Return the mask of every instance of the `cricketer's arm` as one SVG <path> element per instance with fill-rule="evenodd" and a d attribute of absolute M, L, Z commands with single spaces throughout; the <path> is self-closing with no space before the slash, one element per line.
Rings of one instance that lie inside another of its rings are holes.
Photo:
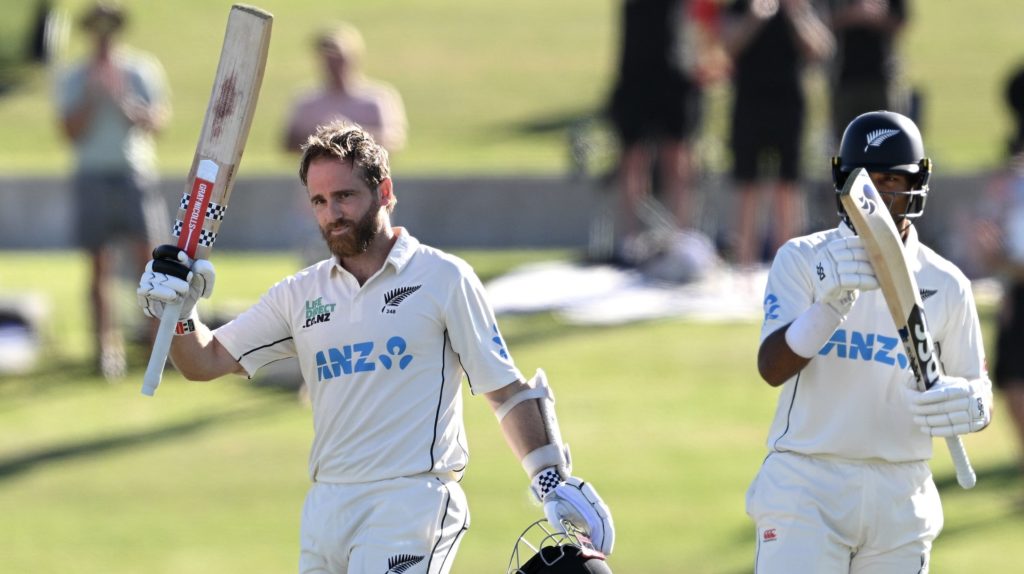
<path fill-rule="evenodd" d="M 175 336 L 172 341 L 169 355 L 174 365 L 186 379 L 194 381 L 209 381 L 228 374 L 246 374 L 241 365 L 213 335 L 212 331 L 204 324 L 195 320 L 195 331 L 186 335 Z"/>
<path fill-rule="evenodd" d="M 500 422 L 502 431 L 506 441 L 516 456 L 518 460 L 522 460 L 527 454 L 552 442 L 552 436 L 548 438 L 538 398 L 518 403 Z M 521 392 L 530 390 L 524 381 L 518 380 L 512 383 L 494 391 L 484 394 L 492 409 L 496 412 L 509 399 Z"/>

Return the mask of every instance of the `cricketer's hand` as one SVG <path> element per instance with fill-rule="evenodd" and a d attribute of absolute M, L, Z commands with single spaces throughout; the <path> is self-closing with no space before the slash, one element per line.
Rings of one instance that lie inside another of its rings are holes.
<path fill-rule="evenodd" d="M 830 241 L 825 245 L 815 269 L 815 288 L 816 300 L 826 303 L 843 317 L 847 316 L 861 291 L 876 289 L 879 285 L 859 235 Z"/>
<path fill-rule="evenodd" d="M 595 549 L 606 555 L 611 553 L 614 545 L 615 531 L 610 510 L 591 485 L 576 477 L 570 477 L 547 492 L 542 499 L 545 515 L 550 524 L 562 531 L 566 531 L 566 523 L 590 539 Z"/>
<path fill-rule="evenodd" d="M 137 291 L 138 302 L 145 315 L 155 318 L 161 318 L 165 305 L 183 298 L 179 320 L 187 319 L 193 314 L 198 298 L 209 298 L 213 291 L 215 279 L 215 271 L 212 263 L 204 259 L 190 261 L 186 253 L 171 245 L 163 245 L 154 250 L 154 259 L 148 262 Z"/>
<path fill-rule="evenodd" d="M 930 390 L 918 393 L 911 393 L 910 406 L 914 419 L 924 433 L 934 436 L 949 437 L 979 431 L 987 427 L 991 420 L 993 394 L 991 383 L 987 377 L 971 380 L 960 377 L 943 375 L 938 383 Z"/>

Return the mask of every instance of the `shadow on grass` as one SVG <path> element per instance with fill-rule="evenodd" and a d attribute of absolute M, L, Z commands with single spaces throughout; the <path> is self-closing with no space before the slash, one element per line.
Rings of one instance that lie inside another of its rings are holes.
<path fill-rule="evenodd" d="M 1016 463 L 1007 463 L 1001 465 L 976 469 L 977 485 L 971 490 L 964 490 L 957 483 L 955 474 L 936 476 L 935 480 L 944 500 L 949 500 L 962 496 L 972 496 L 973 490 L 994 492 L 1005 498 L 1007 502 L 1002 511 L 994 515 L 990 513 L 971 521 L 958 521 L 952 524 L 947 522 L 940 537 L 947 539 L 964 534 L 975 534 L 980 530 L 1004 527 L 1007 520 L 1024 520 L 1024 500 L 1021 496 L 1021 473 Z"/>
<path fill-rule="evenodd" d="M 992 489 L 1000 489 L 1018 485 L 1022 476 L 1017 465 L 1013 463 L 1007 463 L 1002 465 L 975 469 L 977 477 L 977 484 L 975 488 Z M 955 474 L 950 473 L 934 477 L 936 486 L 948 496 L 954 492 L 968 492 L 960 488 L 957 482 Z"/>
<path fill-rule="evenodd" d="M 172 440 L 195 434 L 216 425 L 223 425 L 270 415 L 280 403 L 276 402 L 265 402 L 257 406 L 223 411 L 194 418 L 190 420 L 167 425 L 161 428 L 125 432 L 111 436 L 52 446 L 5 458 L 0 458 L 0 482 L 36 469 L 40 466 L 109 453 Z"/>

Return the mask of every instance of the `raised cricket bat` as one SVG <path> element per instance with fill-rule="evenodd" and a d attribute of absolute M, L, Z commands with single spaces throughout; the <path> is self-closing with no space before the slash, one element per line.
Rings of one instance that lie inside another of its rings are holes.
<path fill-rule="evenodd" d="M 191 260 L 208 259 L 224 216 L 255 110 L 268 52 L 273 17 L 269 13 L 254 7 L 236 4 L 230 10 L 219 62 L 196 151 L 172 230 L 178 248 L 186 252 Z M 181 305 L 165 306 L 141 390 L 144 395 L 152 396 L 160 383 Z"/>
<path fill-rule="evenodd" d="M 907 262 L 902 240 L 886 205 L 880 197 L 865 169 L 857 168 L 850 175 L 840 194 L 840 200 L 864 246 L 876 275 L 882 292 L 906 350 L 910 364 L 921 391 L 932 388 L 943 373 L 934 341 L 927 324 L 921 296 L 916 280 Z M 945 438 L 956 470 L 958 483 L 965 489 L 973 488 L 976 478 L 959 435 Z"/>

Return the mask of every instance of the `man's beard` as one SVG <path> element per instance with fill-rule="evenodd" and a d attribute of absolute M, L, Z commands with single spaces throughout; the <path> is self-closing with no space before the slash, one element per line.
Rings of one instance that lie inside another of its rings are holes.
<path fill-rule="evenodd" d="M 367 252 L 378 230 L 380 221 L 379 216 L 380 200 L 375 200 L 365 214 L 356 222 L 349 220 L 341 219 L 331 223 L 325 228 L 321 228 L 321 232 L 332 254 L 339 259 L 355 256 Z M 331 235 L 331 231 L 344 225 L 350 225 L 349 230 L 344 234 L 339 236 Z"/>

